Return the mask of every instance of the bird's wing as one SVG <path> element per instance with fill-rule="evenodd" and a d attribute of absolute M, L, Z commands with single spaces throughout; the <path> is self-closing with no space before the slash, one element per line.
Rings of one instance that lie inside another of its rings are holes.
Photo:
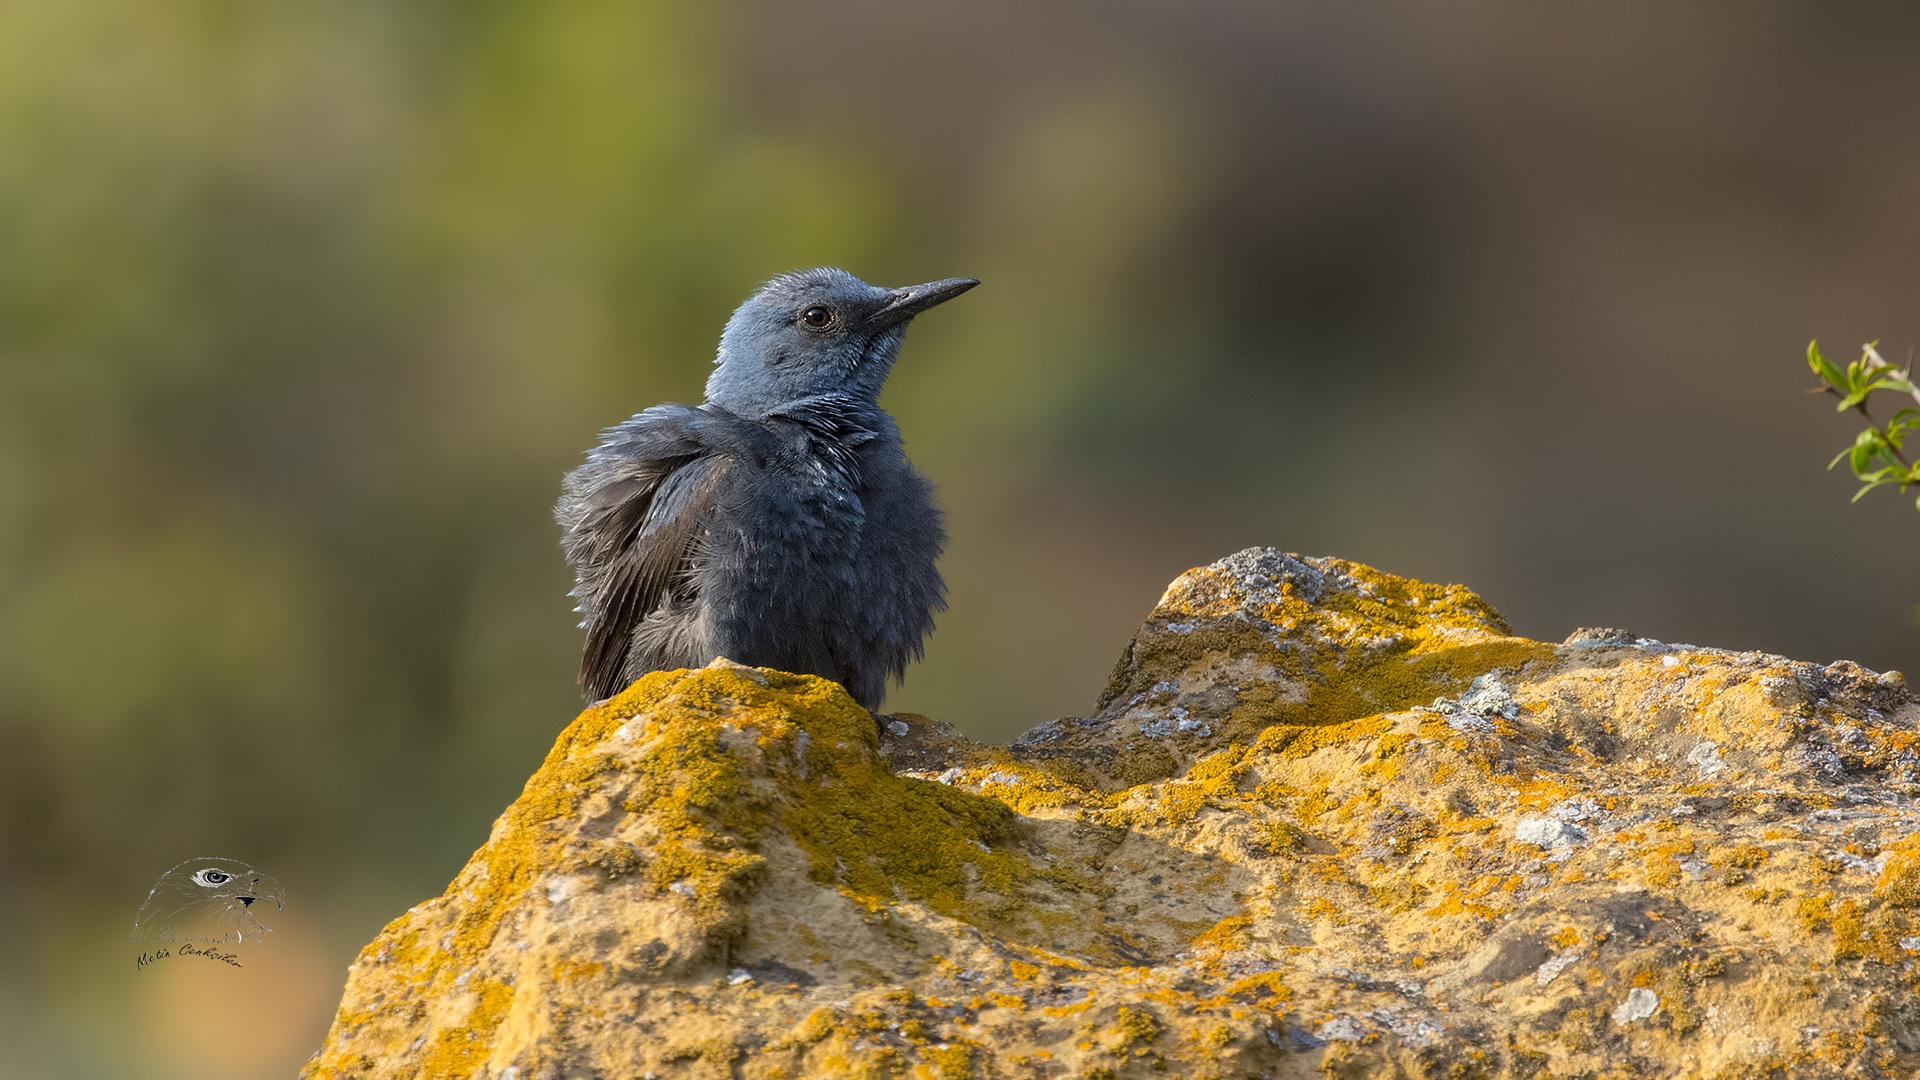
<path fill-rule="evenodd" d="M 623 482 L 608 494 L 601 540 L 608 546 L 603 585 L 589 627 L 579 676 L 590 700 L 601 700 L 619 691 L 635 628 L 663 603 L 690 569 L 710 514 L 719 477 L 725 472 L 726 459 L 704 455 L 681 463 L 662 476 L 657 469 Z"/>
<path fill-rule="evenodd" d="M 621 690 L 635 630 L 647 616 L 669 601 L 691 571 L 725 477 L 737 460 L 724 430 L 714 431 L 716 421 L 727 427 L 740 422 L 709 410 L 665 407 L 648 411 L 609 431 L 609 440 L 591 454 L 588 463 L 567 477 L 565 493 L 557 512 L 565 530 L 563 542 L 579 581 L 575 590 L 587 633 L 579 678 L 589 700 L 602 700 Z"/>

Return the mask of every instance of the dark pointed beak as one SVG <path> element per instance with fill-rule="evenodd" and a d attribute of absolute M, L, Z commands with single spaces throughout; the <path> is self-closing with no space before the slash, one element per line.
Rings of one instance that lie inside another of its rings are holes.
<path fill-rule="evenodd" d="M 263 875 L 251 883 L 254 887 L 251 891 L 253 896 L 242 898 L 250 908 L 252 900 L 264 899 L 272 901 L 278 909 L 285 909 L 286 897 L 284 887 L 276 879 Z"/>
<path fill-rule="evenodd" d="M 882 329 L 901 323 L 930 308 L 956 297 L 981 283 L 976 279 L 966 278 L 950 278 L 891 290 L 890 301 L 870 318 L 869 325 L 875 329 Z"/>

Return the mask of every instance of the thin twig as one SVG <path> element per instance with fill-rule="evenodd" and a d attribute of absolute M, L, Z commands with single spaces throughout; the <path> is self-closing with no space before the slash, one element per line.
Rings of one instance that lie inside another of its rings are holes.
<path fill-rule="evenodd" d="M 1870 427 L 1881 436 L 1882 443 L 1902 465 L 1911 470 L 1912 464 L 1894 443 L 1889 434 L 1871 415 L 1866 398 L 1853 406 L 1867 421 Z M 1868 344 L 1864 349 L 1866 355 L 1872 358 L 1876 365 L 1867 369 L 1869 374 L 1881 370 L 1896 371 L 1877 352 L 1873 344 Z M 1826 385 L 1818 389 L 1844 401 L 1845 397 L 1834 386 Z M 1920 387 L 1915 387 L 1912 395 L 1920 403 Z"/>

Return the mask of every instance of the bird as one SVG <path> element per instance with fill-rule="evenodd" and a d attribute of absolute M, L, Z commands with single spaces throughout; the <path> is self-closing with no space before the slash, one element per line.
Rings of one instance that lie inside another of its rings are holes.
<path fill-rule="evenodd" d="M 272 900 L 278 909 L 284 909 L 286 898 L 284 887 L 276 879 L 239 860 L 202 857 L 179 862 L 157 880 L 136 915 L 136 922 L 130 940 L 136 943 L 153 942 L 186 943 L 238 943 L 271 932 L 261 921 L 253 906 L 260 899 Z"/>
<path fill-rule="evenodd" d="M 946 604 L 946 587 L 936 565 L 947 535 L 929 483 L 906 459 L 898 426 L 877 401 L 914 317 L 979 285 L 975 278 L 949 278 L 901 288 L 876 287 L 837 267 L 821 267 L 778 275 L 758 287 L 725 323 L 702 405 L 657 404 L 606 430 L 583 464 L 565 475 L 556 512 L 585 638 L 578 681 L 588 702 L 604 701 L 649 672 L 704 666 L 718 659 L 831 679 L 876 717 L 890 680 L 901 681 Z"/>

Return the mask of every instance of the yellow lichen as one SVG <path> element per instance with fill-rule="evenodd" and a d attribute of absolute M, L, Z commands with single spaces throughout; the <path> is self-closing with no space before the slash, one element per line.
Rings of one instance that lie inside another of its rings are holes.
<path fill-rule="evenodd" d="M 1271 998 L 1278 1003 L 1292 999 L 1293 991 L 1285 984 L 1281 971 L 1268 971 L 1244 977 L 1230 984 L 1225 992 L 1229 996 L 1243 996 L 1256 1001 L 1263 998 Z"/>
<path fill-rule="evenodd" d="M 475 1002 L 461 1023 L 439 1029 L 424 1050 L 419 1074 L 423 1080 L 463 1080 L 472 1075 L 487 1056 L 492 1035 L 505 1018 L 513 997 L 513 988 L 503 983 L 488 981 L 472 987 Z"/>
<path fill-rule="evenodd" d="M 1920 907 L 1920 834 L 1907 838 L 1886 851 L 1883 867 L 1875 882 L 1874 894 L 1890 907 L 1903 908 Z"/>
<path fill-rule="evenodd" d="M 1794 908 L 1795 916 L 1805 930 L 1811 933 L 1823 928 L 1832 917 L 1831 903 L 1834 893 L 1824 893 L 1816 896 L 1804 897 L 1796 901 Z"/>
<path fill-rule="evenodd" d="M 1233 916 L 1219 920 L 1209 929 L 1193 938 L 1190 944 L 1195 947 L 1208 946 L 1226 951 L 1236 948 L 1244 938 L 1247 929 L 1253 920 L 1244 916 Z"/>
<path fill-rule="evenodd" d="M 1307 834 L 1297 826 L 1284 820 L 1271 820 L 1256 827 L 1256 833 L 1264 849 L 1270 854 L 1279 855 L 1296 853 L 1308 849 Z"/>
<path fill-rule="evenodd" d="M 1683 873 L 1680 864 L 1680 857 L 1693 854 L 1696 845 L 1690 839 L 1658 845 L 1644 855 L 1643 861 L 1646 884 L 1651 887 L 1671 887 L 1680 883 Z"/>
<path fill-rule="evenodd" d="M 1308 756 L 1323 748 L 1342 744 L 1364 737 L 1384 735 L 1392 730 L 1392 721 L 1383 715 L 1366 715 L 1358 719 L 1328 724 L 1286 724 L 1271 726 L 1261 732 L 1253 745 L 1255 752 L 1274 755 L 1285 759 L 1296 759 Z"/>
<path fill-rule="evenodd" d="M 975 1075 L 973 1065 L 976 1046 L 964 1041 L 955 1041 L 944 1045 L 919 1047 L 919 1052 L 932 1068 L 932 1075 L 939 1080 L 968 1080 Z"/>
<path fill-rule="evenodd" d="M 1162 1030 L 1161 1022 L 1150 1011 L 1120 1006 L 1111 1025 L 1112 1037 L 1108 1045 L 1109 1052 L 1117 1056 L 1126 1056 L 1131 1052 L 1144 1049 L 1144 1045 L 1156 1040 Z"/>
<path fill-rule="evenodd" d="M 1835 941 L 1835 959 L 1859 958 L 1865 954 L 1865 941 L 1866 925 L 1863 910 L 1858 903 L 1847 898 L 1836 905 L 1831 916 L 1831 925 Z"/>
<path fill-rule="evenodd" d="M 581 961 L 568 959 L 556 963 L 551 971 L 556 982 L 572 982 L 590 978 L 605 969 L 605 965 L 596 961 Z"/>

